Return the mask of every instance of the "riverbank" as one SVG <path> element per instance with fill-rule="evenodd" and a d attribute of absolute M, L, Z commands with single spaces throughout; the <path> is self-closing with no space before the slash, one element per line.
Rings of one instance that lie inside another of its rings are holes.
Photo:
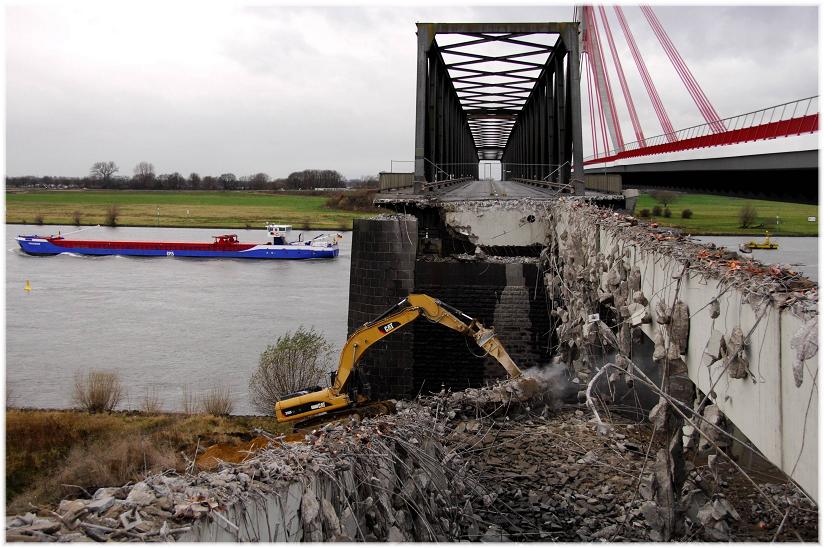
<path fill-rule="evenodd" d="M 172 469 L 183 472 L 195 454 L 202 454 L 205 448 L 216 443 L 238 443 L 253 439 L 256 427 L 271 432 L 283 431 L 272 417 L 191 415 L 176 413 L 147 414 L 134 411 L 125 411 L 108 414 L 90 414 L 74 410 L 50 410 L 6 409 L 6 513 L 31 511 L 29 504 L 50 505 L 69 495 L 83 496 L 83 490 L 93 493 L 97 488 L 139 480 L 148 473 Z"/>
<path fill-rule="evenodd" d="M 677 193 L 675 199 L 669 206 L 672 216 L 668 218 L 661 215 L 651 215 L 656 205 L 663 210 L 664 206 L 650 194 L 642 193 L 639 197 L 634 211 L 634 215 L 664 226 L 679 228 L 693 235 L 708 235 L 727 236 L 744 235 L 763 236 L 765 229 L 777 236 L 818 236 L 818 206 L 814 205 L 701 194 L 687 194 Z M 751 228 L 740 228 L 739 214 L 742 208 L 748 204 L 755 208 L 755 220 Z M 693 215 L 689 218 L 682 218 L 682 212 L 688 209 Z M 641 212 L 645 210 L 650 211 L 650 217 L 644 217 Z M 814 217 L 816 221 L 810 222 L 808 217 Z"/>
<path fill-rule="evenodd" d="M 294 228 L 304 230 L 351 230 L 354 219 L 373 216 L 377 210 L 352 211 L 327 207 L 328 195 L 317 196 L 235 191 L 228 192 L 126 191 L 32 191 L 30 192 L 6 192 L 6 224 L 69 225 L 86 226 L 109 225 L 112 205 L 116 208 L 116 226 L 188 228 L 220 228 L 235 229 L 262 228 L 268 222 L 291 224 Z"/>

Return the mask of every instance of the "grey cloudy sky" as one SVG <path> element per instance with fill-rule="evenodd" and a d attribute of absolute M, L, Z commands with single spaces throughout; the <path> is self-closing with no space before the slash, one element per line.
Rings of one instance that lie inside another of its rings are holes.
<path fill-rule="evenodd" d="M 79 2 L 69 5 L 42 4 L 6 7 L 6 170 L 8 175 L 84 175 L 94 161 L 114 160 L 127 176 L 138 161 L 151 161 L 159 172 L 248 175 L 262 170 L 276 177 L 304 168 L 331 168 L 353 177 L 389 169 L 391 161 L 414 157 L 415 21 L 572 21 L 572 7 L 330 7 L 242 6 L 230 4 Z M 818 7 L 731 6 L 697 7 L 656 6 L 654 10 L 722 118 L 818 93 Z M 625 12 L 675 128 L 701 124 L 702 118 L 637 7 L 625 6 Z M 615 19 L 612 27 L 646 135 L 662 133 Z M 634 140 L 626 113 L 621 122 L 626 141 Z M 589 153 L 589 131 L 584 127 L 585 153 Z M 584 103 L 584 120 L 588 128 L 588 110 Z"/>

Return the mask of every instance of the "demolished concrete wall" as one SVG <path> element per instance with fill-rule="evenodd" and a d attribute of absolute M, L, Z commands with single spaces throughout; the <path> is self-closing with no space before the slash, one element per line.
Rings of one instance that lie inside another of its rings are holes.
<path fill-rule="evenodd" d="M 812 497 L 817 500 L 817 360 L 817 285 L 785 268 L 766 267 L 743 259 L 735 253 L 692 242 L 669 231 L 640 224 L 635 219 L 589 206 L 579 201 L 561 199 L 546 208 L 554 233 L 550 246 L 551 254 L 561 261 L 555 272 L 546 275 L 549 294 L 568 292 L 558 337 L 570 348 L 580 347 L 586 337 L 596 337 L 602 323 L 589 315 L 602 311 L 604 302 L 619 312 L 611 319 L 616 349 L 632 358 L 632 333 L 640 331 L 656 343 L 657 356 L 683 368 L 675 373 L 689 379 L 775 465 L 799 483 Z"/>

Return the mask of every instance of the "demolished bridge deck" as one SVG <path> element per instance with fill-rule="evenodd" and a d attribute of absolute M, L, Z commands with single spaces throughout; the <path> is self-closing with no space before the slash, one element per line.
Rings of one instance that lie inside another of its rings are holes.
<path fill-rule="evenodd" d="M 491 200 L 513 200 L 528 199 L 540 201 L 552 201 L 563 195 L 553 188 L 541 187 L 513 181 L 473 180 L 464 183 L 440 189 L 434 189 L 423 194 L 414 193 L 411 188 L 379 193 L 374 201 L 378 205 L 390 205 L 394 203 L 403 203 L 424 201 L 438 203 Z M 587 192 L 585 199 L 594 199 L 600 201 L 624 201 L 624 195 Z"/>

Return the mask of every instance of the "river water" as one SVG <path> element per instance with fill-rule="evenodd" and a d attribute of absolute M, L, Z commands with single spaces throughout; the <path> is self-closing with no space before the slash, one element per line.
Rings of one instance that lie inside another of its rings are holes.
<path fill-rule="evenodd" d="M 72 232 L 76 227 L 6 225 L 6 372 L 9 399 L 18 407 L 69 408 L 75 373 L 96 369 L 117 371 L 127 391 L 123 408 L 137 408 L 148 390 L 157 392 L 167 410 L 180 410 L 184 385 L 195 395 L 216 386 L 229 386 L 237 414 L 252 414 L 247 385 L 262 351 L 282 335 L 302 325 L 314 327 L 339 349 L 346 338 L 351 232 L 345 232 L 337 259 L 307 261 L 73 256 L 32 257 L 21 252 L 14 238 L 18 234 Z M 77 233 L 77 239 L 156 240 L 206 242 L 226 229 L 114 228 L 103 227 Z M 262 230 L 235 230 L 241 242 L 265 242 L 268 234 Z M 30 280 L 31 292 L 24 292 L 25 280 Z M 313 237 L 320 232 L 304 231 L 304 236 Z"/>
<path fill-rule="evenodd" d="M 157 391 L 167 410 L 180 410 L 184 385 L 195 395 L 218 385 L 230 387 L 237 415 L 253 413 L 248 396 L 248 382 L 265 347 L 300 325 L 313 326 L 339 349 L 346 337 L 351 233 L 345 233 L 338 259 L 305 261 L 268 261 L 262 260 L 60 256 L 34 258 L 21 252 L 13 237 L 18 234 L 69 232 L 76 228 L 6 225 L 6 375 L 12 404 L 22 407 L 69 408 L 75 373 L 96 369 L 117 371 L 128 390 L 124 408 L 138 408 L 147 390 Z M 207 242 L 221 229 L 119 228 L 95 228 L 77 234 L 78 239 L 161 240 Z M 784 238 L 778 238 L 779 251 L 755 251 L 755 257 L 764 262 L 789 263 L 816 281 L 818 268 L 817 238 Z M 264 242 L 267 236 L 264 230 L 238 230 L 241 242 Z M 735 250 L 748 237 L 700 237 Z M 33 291 L 24 292 L 25 281 L 29 280 Z M 319 232 L 306 231 L 310 238 Z"/>
<path fill-rule="evenodd" d="M 788 237 L 774 236 L 770 239 L 780 245 L 778 250 L 753 250 L 753 258 L 767 265 L 773 264 L 790 265 L 791 270 L 802 273 L 813 281 L 818 282 L 818 237 Z M 750 241 L 763 241 L 763 236 L 758 237 L 750 236 L 703 236 L 695 238 L 699 241 L 707 243 L 711 242 L 737 252 L 739 245 Z"/>

